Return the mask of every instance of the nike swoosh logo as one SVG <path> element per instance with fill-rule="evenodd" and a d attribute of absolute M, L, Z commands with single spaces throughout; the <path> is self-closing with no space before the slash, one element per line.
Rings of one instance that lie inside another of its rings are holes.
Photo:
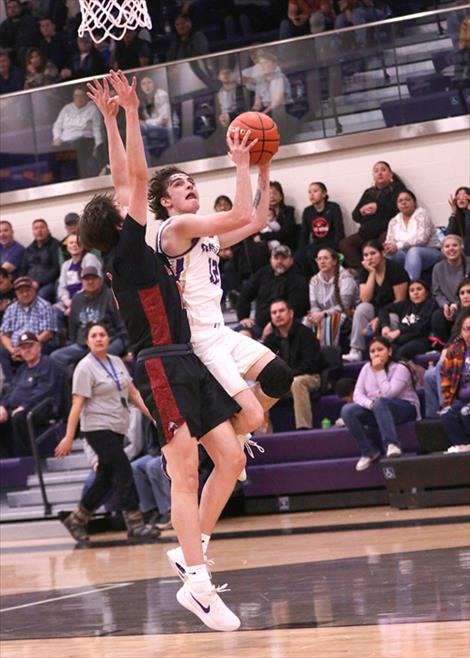
<path fill-rule="evenodd" d="M 185 568 L 181 565 L 179 563 L 175 562 L 175 565 L 179 572 L 184 575 L 186 574 L 186 572 Z"/>
<path fill-rule="evenodd" d="M 210 613 L 210 605 L 206 607 L 203 605 L 190 593 L 194 601 L 199 605 L 203 612 L 207 614 Z"/>

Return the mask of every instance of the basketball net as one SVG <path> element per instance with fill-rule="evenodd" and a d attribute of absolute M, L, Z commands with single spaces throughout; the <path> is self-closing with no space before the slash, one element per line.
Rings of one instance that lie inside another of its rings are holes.
<path fill-rule="evenodd" d="M 95 43 L 100 43 L 109 37 L 115 40 L 121 40 L 127 30 L 134 30 L 145 27 L 151 29 L 152 25 L 145 0 L 79 0 L 82 18 L 78 33 L 79 37 L 83 37 L 87 32 Z"/>

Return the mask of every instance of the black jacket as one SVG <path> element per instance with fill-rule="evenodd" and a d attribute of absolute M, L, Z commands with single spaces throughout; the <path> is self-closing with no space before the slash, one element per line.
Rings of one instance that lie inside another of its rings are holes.
<path fill-rule="evenodd" d="M 464 252 L 466 256 L 470 256 L 470 210 L 469 209 L 460 212 L 458 218 L 455 214 L 450 216 L 448 226 L 446 230 L 446 235 L 452 234 L 459 235 L 464 241 Z"/>
<path fill-rule="evenodd" d="M 265 339 L 264 344 L 277 354 L 283 358 L 291 368 L 294 377 L 303 374 L 319 374 L 322 368 L 322 357 L 320 345 L 312 330 L 303 325 L 299 320 L 294 321 L 286 339 L 282 337 L 277 329 L 274 329 L 270 335 Z"/>
<path fill-rule="evenodd" d="M 326 201 L 324 211 L 317 211 L 313 205 L 308 206 L 303 210 L 299 242 L 299 248 L 305 247 L 311 242 L 319 245 L 323 243 L 327 246 L 332 245 L 337 246 L 340 240 L 345 237 L 342 213 L 339 205 L 336 202 Z"/>
<path fill-rule="evenodd" d="M 297 249 L 297 225 L 295 221 L 295 211 L 292 206 L 282 205 L 280 207 L 279 213 L 276 219 L 280 226 L 280 231 L 268 231 L 258 234 L 263 241 L 277 240 L 280 244 L 289 246 L 293 252 Z"/>
<path fill-rule="evenodd" d="M 309 308 L 308 282 L 294 265 L 281 275 L 276 276 L 270 264 L 261 268 L 246 281 L 241 291 L 237 305 L 237 315 L 239 320 L 250 316 L 250 302 L 256 299 L 255 322 L 263 328 L 270 320 L 270 304 L 277 299 L 283 299 L 289 301 L 293 308 L 295 317 L 301 317 L 306 314 Z"/>
<path fill-rule="evenodd" d="M 28 276 L 39 283 L 42 286 L 48 283 L 55 282 L 58 278 L 60 273 L 59 260 L 59 243 L 57 239 L 50 236 L 39 249 L 36 241 L 33 241 L 25 250 L 19 274 L 21 276 Z"/>
<path fill-rule="evenodd" d="M 431 295 L 421 304 L 417 305 L 408 300 L 392 303 L 379 310 L 378 316 L 382 327 L 389 326 L 390 318 L 391 313 L 399 315 L 399 326 L 400 334 L 394 342 L 398 345 L 402 345 L 414 339 L 421 338 L 427 338 L 431 332 L 431 318 L 434 311 L 437 307 Z"/>
<path fill-rule="evenodd" d="M 389 220 L 397 214 L 397 200 L 398 196 L 405 188 L 402 182 L 396 181 L 391 185 L 384 189 L 380 189 L 374 186 L 365 190 L 362 196 L 352 214 L 354 221 L 360 224 L 359 233 L 364 240 L 377 239 L 381 233 L 387 231 Z M 373 215 L 362 216 L 360 213 L 360 207 L 372 202 L 377 203 L 377 212 Z"/>

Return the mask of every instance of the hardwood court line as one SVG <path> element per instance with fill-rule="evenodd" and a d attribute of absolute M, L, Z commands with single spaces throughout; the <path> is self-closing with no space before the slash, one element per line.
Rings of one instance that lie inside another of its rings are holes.
<path fill-rule="evenodd" d="M 17 610 L 20 609 L 45 604 L 56 601 L 67 599 L 99 593 L 99 592 L 112 589 L 127 587 L 134 584 L 133 582 L 128 582 L 124 583 L 119 583 L 83 591 L 71 594 L 59 596 L 19 605 L 6 608 L 0 609 L 0 613 Z"/>

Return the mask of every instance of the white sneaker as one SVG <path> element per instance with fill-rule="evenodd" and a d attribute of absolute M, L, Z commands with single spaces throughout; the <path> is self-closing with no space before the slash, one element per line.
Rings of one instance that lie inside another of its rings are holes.
<path fill-rule="evenodd" d="M 401 449 L 396 445 L 392 443 L 390 443 L 387 448 L 386 455 L 386 457 L 391 457 L 400 456 L 402 453 Z"/>
<path fill-rule="evenodd" d="M 457 445 L 450 446 L 446 452 L 446 454 L 452 454 L 470 452 L 470 444 L 457 444 Z"/>
<path fill-rule="evenodd" d="M 167 558 L 171 567 L 175 573 L 182 581 L 182 582 L 186 582 L 187 578 L 187 565 L 186 565 L 182 548 L 179 545 L 177 548 L 168 550 L 167 553 Z M 204 556 L 205 563 L 208 568 L 209 575 L 211 575 L 210 567 L 213 567 L 215 563 L 213 559 L 208 559 L 207 556 Z"/>
<path fill-rule="evenodd" d="M 265 449 L 252 439 L 252 435 L 249 433 L 242 435 L 237 435 L 237 439 L 238 439 L 242 448 L 247 450 L 248 455 L 252 458 L 254 458 L 254 455 L 252 447 L 256 447 L 260 453 L 264 453 Z M 246 481 L 247 477 L 246 469 L 243 469 L 237 479 L 241 482 Z"/>
<path fill-rule="evenodd" d="M 362 360 L 362 352 L 359 350 L 355 348 L 351 348 L 350 352 L 348 354 L 344 354 L 342 357 L 344 361 L 351 362 L 358 362 Z"/>
<path fill-rule="evenodd" d="M 240 627 L 241 621 L 225 604 L 219 596 L 218 591 L 227 591 L 226 587 L 216 588 L 213 585 L 208 593 L 195 593 L 187 582 L 177 592 L 176 597 L 179 603 L 184 607 L 199 617 L 204 624 L 213 630 L 220 631 L 232 631 L 236 630 Z"/>
<path fill-rule="evenodd" d="M 362 456 L 359 460 L 356 465 L 356 471 L 361 471 L 365 470 L 376 460 L 380 457 L 380 452 L 378 452 L 371 456 Z"/>

